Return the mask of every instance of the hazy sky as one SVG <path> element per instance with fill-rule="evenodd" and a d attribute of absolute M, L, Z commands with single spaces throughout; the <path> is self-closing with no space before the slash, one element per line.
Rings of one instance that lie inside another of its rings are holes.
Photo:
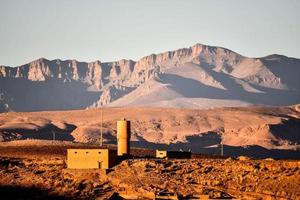
<path fill-rule="evenodd" d="M 121 0 L 117 1 L 109 0 L 105 1 L 95 0 L 0 0 L 0 64 L 12 66 L 20 65 L 41 57 L 52 59 L 58 58 L 65 59 L 73 58 L 82 61 L 90 61 L 94 60 L 109 61 L 119 60 L 124 58 L 136 60 L 152 53 L 157 53 L 184 47 L 189 47 L 196 43 L 221 46 L 225 47 L 247 56 L 258 57 L 274 53 L 300 58 L 300 0 L 238 0 L 184 0 L 180 1 L 172 0 Z"/>

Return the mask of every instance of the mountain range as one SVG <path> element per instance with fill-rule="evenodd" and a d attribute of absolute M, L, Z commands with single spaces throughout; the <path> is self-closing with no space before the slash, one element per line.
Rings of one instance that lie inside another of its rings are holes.
<path fill-rule="evenodd" d="M 123 60 L 112 62 L 102 62 L 98 61 L 88 62 L 81 62 L 74 60 L 62 60 L 58 59 L 52 60 L 41 58 L 24 65 L 16 67 L 0 66 L 0 112 L 11 111 L 30 111 L 53 110 L 85 109 L 89 108 L 106 107 L 166 107 L 199 109 L 217 107 L 230 107 L 255 105 L 282 106 L 300 103 L 300 59 L 287 57 L 282 55 L 271 55 L 259 58 L 249 58 L 225 48 L 197 44 L 191 47 L 147 56 L 137 61 L 129 60 Z"/>

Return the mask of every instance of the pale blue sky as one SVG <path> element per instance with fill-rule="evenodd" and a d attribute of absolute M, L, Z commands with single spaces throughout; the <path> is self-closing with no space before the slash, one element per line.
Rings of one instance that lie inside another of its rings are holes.
<path fill-rule="evenodd" d="M 108 61 L 113 61 L 125 58 L 136 60 L 152 53 L 157 53 L 184 47 L 188 47 L 196 43 L 221 46 L 225 47 L 247 56 L 254 57 L 259 57 L 274 53 L 300 58 L 300 0 L 294 0 L 216 0 L 184 0 L 180 1 L 172 0 L 121 0 L 117 1 L 109 0 L 105 1 L 99 0 L 0 0 L 0 65 L 17 66 L 31 61 L 40 57 L 51 59 L 59 58 L 64 59 L 76 59 L 82 61 L 91 61 L 95 60 Z"/>

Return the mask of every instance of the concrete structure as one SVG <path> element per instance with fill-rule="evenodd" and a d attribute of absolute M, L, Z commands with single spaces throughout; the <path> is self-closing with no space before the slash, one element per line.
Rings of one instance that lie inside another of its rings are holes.
<path fill-rule="evenodd" d="M 117 122 L 117 150 L 107 149 L 67 149 L 67 167 L 71 169 L 108 169 L 114 166 L 117 162 L 119 156 L 123 158 L 130 155 L 130 121 L 123 119 Z"/>
<path fill-rule="evenodd" d="M 156 158 L 191 158 L 191 153 L 190 151 L 186 152 L 180 151 L 170 151 L 160 150 L 156 150 Z"/>
<path fill-rule="evenodd" d="M 130 155 L 130 121 L 129 121 L 124 118 L 124 119 L 117 121 L 117 140 L 118 152 L 118 156 L 125 156 L 125 157 Z"/>
<path fill-rule="evenodd" d="M 161 150 L 156 150 L 156 158 L 166 158 L 167 156 L 167 151 Z"/>
<path fill-rule="evenodd" d="M 107 169 L 112 167 L 116 164 L 117 158 L 116 150 L 106 149 L 68 149 L 67 152 L 67 167 L 71 169 Z"/>

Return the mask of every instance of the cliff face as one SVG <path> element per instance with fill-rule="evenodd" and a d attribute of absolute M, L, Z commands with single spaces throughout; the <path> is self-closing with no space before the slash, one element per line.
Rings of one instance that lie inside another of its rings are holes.
<path fill-rule="evenodd" d="M 233 101 L 240 101 L 241 105 L 252 104 L 281 105 L 299 103 L 300 99 L 299 95 L 300 81 L 296 76 L 300 71 L 300 60 L 278 55 L 273 55 L 261 58 L 247 58 L 225 48 L 208 46 L 197 44 L 189 48 L 185 48 L 158 54 L 153 54 L 145 57 L 136 62 L 131 60 L 124 60 L 103 63 L 99 61 L 89 62 L 81 62 L 74 60 L 49 60 L 42 58 L 18 67 L 0 66 L 0 111 L 8 110 L 23 111 L 63 109 L 78 109 L 103 106 L 104 105 L 125 106 L 129 105 L 140 106 L 154 105 L 166 107 L 198 107 L 201 103 L 202 107 L 212 107 L 202 99 L 211 99 L 216 102 L 215 106 L 232 106 Z M 164 93 L 173 93 L 172 99 L 166 98 Z M 260 94 L 262 98 L 256 99 L 252 94 Z M 279 99 L 278 101 L 268 100 L 270 97 Z M 187 89 L 196 95 L 186 94 Z M 151 99 L 151 103 L 144 101 L 142 99 Z M 149 93 L 145 97 L 145 87 Z M 229 99 L 225 94 L 229 91 Z"/>
<path fill-rule="evenodd" d="M 90 63 L 85 62 L 81 62 L 74 60 L 67 60 L 63 61 L 58 59 L 52 61 L 42 58 L 29 63 L 18 67 L 13 68 L 1 66 L 0 69 L 0 77 L 5 78 L 23 78 L 32 81 L 45 81 L 51 79 L 60 79 L 66 82 L 75 81 L 80 81 L 88 83 L 90 85 L 96 86 L 98 90 L 103 86 L 103 79 L 108 78 L 112 79 L 119 75 L 119 74 L 126 75 L 131 72 L 134 62 L 132 61 L 120 60 L 122 61 L 107 63 L 102 63 L 99 61 L 90 62 Z"/>

